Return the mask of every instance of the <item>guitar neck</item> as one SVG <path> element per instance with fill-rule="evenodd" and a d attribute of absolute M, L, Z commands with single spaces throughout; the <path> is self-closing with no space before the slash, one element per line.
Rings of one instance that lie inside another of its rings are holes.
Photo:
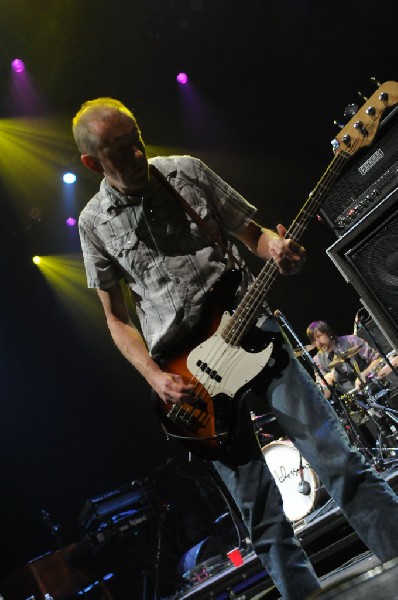
<path fill-rule="evenodd" d="M 222 333 L 222 337 L 229 343 L 237 344 L 256 320 L 258 313 L 265 301 L 265 297 L 279 274 L 279 270 L 274 260 L 268 258 L 253 284 L 248 290 L 242 299 L 233 315 Z M 349 156 L 341 152 L 334 157 L 321 178 L 287 231 L 286 237 L 299 242 L 309 223 L 316 214 L 323 199 L 328 193 L 341 172 Z"/>

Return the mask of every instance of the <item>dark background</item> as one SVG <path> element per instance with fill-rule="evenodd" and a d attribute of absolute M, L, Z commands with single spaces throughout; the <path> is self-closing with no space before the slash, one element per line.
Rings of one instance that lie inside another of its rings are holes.
<path fill-rule="evenodd" d="M 288 0 L 237 2 L 233 0 L 115 0 L 55 1 L 0 0 L 0 121 L 40 117 L 46 137 L 40 154 L 28 145 L 23 160 L 2 146 L 0 181 L 0 241 L 2 271 L 0 325 L 0 461 L 1 469 L 0 534 L 2 541 L 0 582 L 34 557 L 57 548 L 57 541 L 40 515 L 44 508 L 58 525 L 63 545 L 79 540 L 84 534 L 77 520 L 86 499 L 135 480 L 156 488 L 156 497 L 168 507 L 166 533 L 173 548 L 171 562 L 189 546 L 207 535 L 208 524 L 225 510 L 224 499 L 211 486 L 201 466 L 173 441 L 167 441 L 149 406 L 147 387 L 113 347 L 93 291 L 85 290 L 76 231 L 65 230 L 65 200 L 59 178 L 65 168 L 78 172 L 73 208 L 75 215 L 96 190 L 99 182 L 81 167 L 70 131 L 70 120 L 85 100 L 103 95 L 118 97 L 135 111 L 150 152 L 197 154 L 259 208 L 258 221 L 271 228 L 280 222 L 289 225 L 333 157 L 330 142 L 339 131 L 332 121 L 342 120 L 346 104 L 363 102 L 357 91 L 369 97 L 376 89 L 371 76 L 381 82 L 396 79 L 396 2 Z M 308 322 L 325 318 L 339 334 L 352 333 L 355 314 L 361 306 L 359 297 L 325 253 L 336 237 L 326 224 L 314 219 L 303 237 L 309 256 L 304 271 L 294 278 L 279 278 L 268 296 L 271 308 L 281 310 L 303 343 Z M 36 96 L 22 107 L 10 101 L 10 61 L 16 57 L 23 58 Z M 71 259 L 76 273 L 60 268 L 58 281 L 48 279 L 30 260 L 36 252 Z M 57 158 L 51 170 L 30 172 L 39 159 L 48 165 L 53 135 Z M 175 75 L 184 69 L 190 75 L 191 97 L 175 83 Z M 5 174 L 19 161 L 19 186 L 10 184 Z M 34 223 L 26 216 L 32 206 L 40 207 L 43 217 Z M 132 563 L 140 565 L 142 557 L 132 556 Z"/>

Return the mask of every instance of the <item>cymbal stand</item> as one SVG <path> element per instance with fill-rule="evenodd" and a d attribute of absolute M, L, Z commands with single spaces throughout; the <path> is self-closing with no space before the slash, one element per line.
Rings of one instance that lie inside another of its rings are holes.
<path fill-rule="evenodd" d="M 300 358 L 306 359 L 323 384 L 330 392 L 330 403 L 339 417 L 338 412 L 335 407 L 338 406 L 343 416 L 341 419 L 342 424 L 350 440 L 368 460 L 373 460 L 373 455 L 367 444 L 363 439 L 360 432 L 352 419 L 342 398 L 337 393 L 335 387 L 330 385 L 323 376 L 321 371 L 310 354 L 302 343 L 286 318 L 280 310 L 276 310 L 273 315 L 280 321 L 282 325 L 290 334 L 297 344 L 297 346 L 300 350 Z"/>

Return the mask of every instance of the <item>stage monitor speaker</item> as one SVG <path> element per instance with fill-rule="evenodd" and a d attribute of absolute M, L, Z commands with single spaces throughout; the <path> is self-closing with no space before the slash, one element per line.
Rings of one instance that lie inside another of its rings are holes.
<path fill-rule="evenodd" d="M 334 586 L 325 589 L 310 598 L 322 600 L 398 600 L 398 588 L 397 584 L 398 578 L 398 564 L 396 558 L 391 561 L 383 564 L 367 572 L 355 577 L 346 580 Z"/>
<path fill-rule="evenodd" d="M 348 230 L 379 203 L 381 198 L 386 196 L 390 191 L 398 186 L 398 105 L 393 108 L 389 109 L 383 117 L 376 136 L 371 145 L 360 150 L 352 157 L 348 159 L 342 173 L 322 202 L 319 212 L 321 219 L 333 230 L 337 237 L 344 235 Z"/>
<path fill-rule="evenodd" d="M 357 291 L 363 304 L 394 349 L 398 352 L 398 188 L 396 188 L 343 236 L 327 249 L 327 253 L 344 277 Z"/>

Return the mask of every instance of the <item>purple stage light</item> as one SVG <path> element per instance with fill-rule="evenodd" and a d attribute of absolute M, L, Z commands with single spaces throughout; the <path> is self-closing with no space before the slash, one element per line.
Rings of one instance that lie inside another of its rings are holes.
<path fill-rule="evenodd" d="M 179 83 L 184 85 L 185 84 L 188 82 L 188 77 L 186 73 L 182 72 L 181 72 L 177 75 L 176 79 Z"/>
<path fill-rule="evenodd" d="M 72 217 L 68 217 L 66 220 L 66 225 L 70 227 L 71 227 L 75 226 L 77 221 L 76 219 Z"/>
<path fill-rule="evenodd" d="M 19 73 L 24 71 L 25 70 L 25 66 L 24 62 L 20 59 L 16 58 L 11 63 L 12 70 L 16 73 Z"/>

